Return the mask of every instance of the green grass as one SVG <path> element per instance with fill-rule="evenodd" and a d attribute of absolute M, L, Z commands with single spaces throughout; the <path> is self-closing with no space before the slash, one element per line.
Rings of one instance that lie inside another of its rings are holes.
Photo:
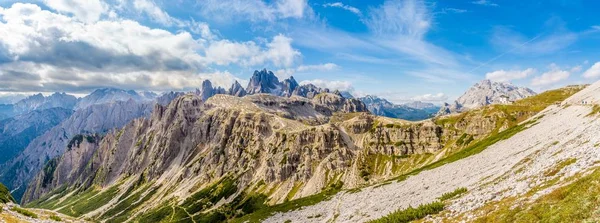
<path fill-rule="evenodd" d="M 110 219 L 105 222 L 123 222 L 131 217 L 133 211 L 153 196 L 157 189 L 147 186 L 139 189 L 137 192 L 122 200 L 116 205 L 112 208 L 105 212 L 99 219 Z"/>
<path fill-rule="evenodd" d="M 10 192 L 7 187 L 0 183 L 0 203 L 10 203 L 8 202 L 16 203 L 15 199 L 12 196 Z"/>
<path fill-rule="evenodd" d="M 492 209 L 474 222 L 598 222 L 598 210 L 600 210 L 600 169 L 596 168 L 594 172 L 571 183 L 542 196 L 535 201 L 523 203 L 515 201 L 515 199 L 505 199 L 499 202 L 486 204 L 485 208 Z"/>
<path fill-rule="evenodd" d="M 410 207 L 408 208 L 395 211 L 386 216 L 379 219 L 373 220 L 367 223 L 406 223 L 424 218 L 425 216 L 436 214 L 444 210 L 444 204 L 441 202 L 432 202 L 432 203 L 420 205 L 419 207 L 415 208 Z"/>
<path fill-rule="evenodd" d="M 96 187 L 92 187 L 84 191 L 77 194 L 72 195 L 59 204 L 55 204 L 55 207 L 62 207 L 58 212 L 72 216 L 79 217 L 85 214 L 95 210 L 105 205 L 117 195 L 119 185 L 116 185 L 104 190 L 100 190 Z"/>
<path fill-rule="evenodd" d="M 323 201 L 331 199 L 331 197 L 340 191 L 340 184 L 332 184 L 332 185 L 320 193 L 305 197 L 286 202 L 279 204 L 271 206 L 267 206 L 255 211 L 256 212 L 232 220 L 231 222 L 239 222 L 237 223 L 246 222 L 261 222 L 265 219 L 271 216 L 277 212 L 287 212 L 301 208 L 307 206 L 313 205 Z"/>
<path fill-rule="evenodd" d="M 63 220 L 61 218 L 55 215 L 51 215 L 50 217 L 49 215 L 49 219 L 53 220 L 54 221 L 60 222 Z"/>
<path fill-rule="evenodd" d="M 438 199 L 441 201 L 444 201 L 452 199 L 463 194 L 467 192 L 467 188 L 461 187 L 462 188 L 458 188 L 451 192 L 445 193 L 441 195 Z"/>
<path fill-rule="evenodd" d="M 14 206 L 14 207 L 11 208 L 11 210 L 26 216 L 29 217 L 38 219 L 38 215 L 28 210 Z"/>

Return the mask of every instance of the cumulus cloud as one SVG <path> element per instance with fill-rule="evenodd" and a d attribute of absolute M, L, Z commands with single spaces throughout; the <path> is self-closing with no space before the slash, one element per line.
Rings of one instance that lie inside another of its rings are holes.
<path fill-rule="evenodd" d="M 331 7 L 340 8 L 351 12 L 357 15 L 362 15 L 361 11 L 358 8 L 343 4 L 344 3 L 339 2 L 335 2 L 333 3 L 329 3 L 323 4 L 323 7 Z"/>
<path fill-rule="evenodd" d="M 305 80 L 300 82 L 301 85 L 310 84 L 312 84 L 318 87 L 323 88 L 327 88 L 331 90 L 348 91 L 353 91 L 352 83 L 348 81 L 334 81 L 319 79 L 316 79 L 312 80 Z"/>
<path fill-rule="evenodd" d="M 283 35 L 277 35 L 269 42 L 258 41 L 238 42 L 221 39 L 217 39 L 206 24 L 196 22 L 201 38 L 195 39 L 190 33 L 183 31 L 175 33 L 166 30 L 146 27 L 135 21 L 125 19 L 105 20 L 87 22 L 71 16 L 42 9 L 34 4 L 17 3 L 8 8 L 0 8 L 0 76 L 0 91 L 80 91 L 109 86 L 131 89 L 171 90 L 198 87 L 207 78 L 206 74 L 225 75 L 227 80 L 233 80 L 229 73 L 212 72 L 211 66 L 223 64 L 239 66 L 261 65 L 271 65 L 277 67 L 292 67 L 300 56 L 300 52 L 291 46 L 292 39 Z"/>
<path fill-rule="evenodd" d="M 486 75 L 486 79 L 488 79 L 501 82 L 506 82 L 514 80 L 523 79 L 537 72 L 536 71 L 536 70 L 532 68 L 527 68 L 529 69 L 521 70 L 499 70 L 487 73 Z"/>
<path fill-rule="evenodd" d="M 242 42 L 235 42 L 228 40 L 221 40 L 210 43 L 206 50 L 206 58 L 210 61 L 219 65 L 228 65 L 234 63 L 238 63 L 247 66 L 262 64 L 268 61 L 274 65 L 280 67 L 291 67 L 297 59 L 301 56 L 300 52 L 291 46 L 292 39 L 281 34 L 274 37 L 272 41 L 268 43 L 266 49 L 261 49 L 254 41 Z"/>
<path fill-rule="evenodd" d="M 591 79 L 592 78 L 596 78 L 600 77 L 600 62 L 596 62 L 588 69 L 584 72 L 583 77 Z"/>
<path fill-rule="evenodd" d="M 563 80 L 567 79 L 570 75 L 570 71 L 560 69 L 557 65 L 553 63 L 553 64 L 550 65 L 550 70 L 546 72 L 539 76 L 533 78 L 531 82 L 532 87 L 533 86 L 545 86 L 556 83 Z"/>
<path fill-rule="evenodd" d="M 411 98 L 411 100 L 415 101 L 434 102 L 440 102 L 448 100 L 448 96 L 443 93 L 438 93 L 436 94 L 427 94 L 416 96 Z"/>
<path fill-rule="evenodd" d="M 94 22 L 98 20 L 102 14 L 106 13 L 109 6 L 99 0 L 89 0 L 74 2 L 71 0 L 43 0 L 44 4 L 53 9 L 61 13 L 65 13 L 72 14 L 76 18 L 84 22 Z"/>
<path fill-rule="evenodd" d="M 263 21 L 272 22 L 278 19 L 295 18 L 303 18 L 310 9 L 306 0 L 277 0 L 268 2 L 261 0 L 202 0 L 197 2 L 201 6 L 199 12 L 205 16 L 213 19 L 222 21 L 239 20 L 247 20 L 253 22 L 259 22 Z"/>

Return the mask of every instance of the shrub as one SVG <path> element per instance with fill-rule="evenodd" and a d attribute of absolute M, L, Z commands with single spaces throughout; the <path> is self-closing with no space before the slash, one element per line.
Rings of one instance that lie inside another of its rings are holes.
<path fill-rule="evenodd" d="M 443 195 L 438 198 L 441 201 L 443 201 L 451 199 L 456 197 L 462 194 L 467 192 L 467 188 L 461 187 L 462 188 L 458 188 L 451 192 L 446 193 L 442 194 Z"/>
<path fill-rule="evenodd" d="M 441 202 L 432 202 L 432 203 L 420 205 L 419 207 L 415 208 L 410 207 L 408 208 L 395 211 L 384 217 L 374 220 L 368 222 L 370 223 L 406 223 L 420 219 L 421 219 L 429 215 L 436 214 L 444 210 L 444 204 Z"/>
<path fill-rule="evenodd" d="M 14 206 L 16 207 L 12 207 L 11 210 L 26 216 L 29 217 L 34 218 L 38 218 L 37 214 L 34 213 L 28 210 L 21 208 Z"/>
<path fill-rule="evenodd" d="M 49 218 L 54 221 L 62 222 L 61 221 L 63 220 L 61 218 L 55 215 L 51 215 Z"/>

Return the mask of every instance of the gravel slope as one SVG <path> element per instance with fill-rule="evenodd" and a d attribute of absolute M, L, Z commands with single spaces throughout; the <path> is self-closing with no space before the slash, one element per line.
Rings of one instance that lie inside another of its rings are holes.
<path fill-rule="evenodd" d="M 285 213 L 279 213 L 266 220 L 266 222 L 283 222 L 287 220 L 294 222 L 362 222 L 379 218 L 395 210 L 434 201 L 440 195 L 460 187 L 467 187 L 470 192 L 455 201 L 448 207 L 450 216 L 471 211 L 490 201 L 499 200 L 506 197 L 525 193 L 551 179 L 558 177 L 562 179 L 578 173 L 586 173 L 600 163 L 600 149 L 596 148 L 600 142 L 600 121 L 597 116 L 588 116 L 592 110 L 593 103 L 598 103 L 600 98 L 600 81 L 567 99 L 562 105 L 551 106 L 532 119 L 538 118 L 538 123 L 508 139 L 495 144 L 478 154 L 432 170 L 422 172 L 403 181 L 382 186 L 365 188 L 355 193 L 340 193 L 330 200 L 298 210 Z M 576 162 L 560 169 L 553 176 L 545 176 L 548 170 L 555 168 L 560 162 L 570 158 L 575 158 Z M 537 196 L 547 193 L 560 185 L 554 185 L 533 195 Z M 467 213 L 467 219 L 475 216 Z M 580 102 L 587 101 L 585 105 Z"/>

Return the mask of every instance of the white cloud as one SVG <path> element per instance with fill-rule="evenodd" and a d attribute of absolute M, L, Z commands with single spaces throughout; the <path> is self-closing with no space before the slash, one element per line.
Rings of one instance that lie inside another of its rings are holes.
<path fill-rule="evenodd" d="M 371 9 L 369 18 L 366 22 L 367 26 L 376 34 L 385 36 L 390 35 L 399 35 L 413 37 L 420 39 L 428 31 L 431 26 L 432 15 L 423 1 L 417 0 L 386 0 L 384 4 L 377 8 Z"/>
<path fill-rule="evenodd" d="M 443 93 L 439 93 L 435 94 L 426 94 L 413 97 L 413 98 L 410 99 L 414 101 L 435 102 L 440 102 L 448 100 L 448 96 Z"/>
<path fill-rule="evenodd" d="M 238 63 L 245 66 L 249 66 L 263 64 L 269 62 L 278 67 L 289 67 L 293 65 L 296 60 L 300 57 L 301 53 L 291 46 L 292 39 L 280 34 L 274 37 L 272 41 L 267 44 L 267 48 L 263 50 L 254 41 L 242 42 L 233 42 L 229 40 L 221 40 L 213 42 L 206 48 L 206 56 L 208 60 L 219 65 L 226 65 Z"/>
<path fill-rule="evenodd" d="M 455 8 L 444 8 L 443 10 L 442 8 L 442 13 L 454 13 L 459 14 L 468 12 L 468 10 Z"/>
<path fill-rule="evenodd" d="M 308 80 L 302 81 L 301 80 L 300 85 L 311 84 L 321 88 L 327 88 L 332 91 L 334 90 L 345 91 L 353 91 L 352 83 L 347 81 L 334 81 L 319 79 L 315 79 L 313 80 Z"/>
<path fill-rule="evenodd" d="M 523 79 L 537 72 L 536 71 L 536 70 L 532 68 L 527 68 L 529 69 L 521 70 L 499 70 L 487 73 L 486 74 L 486 79 L 488 79 L 501 82 L 507 82 L 513 80 Z"/>
<path fill-rule="evenodd" d="M 580 65 L 572 67 L 570 71 L 572 72 L 570 73 L 576 73 L 581 71 L 582 70 L 582 66 Z"/>
<path fill-rule="evenodd" d="M 228 72 L 214 72 L 209 66 L 217 64 L 224 64 L 236 66 L 267 65 L 278 67 L 292 67 L 302 54 L 291 46 L 292 39 L 283 35 L 277 35 L 269 42 L 258 41 L 236 42 L 223 39 L 217 41 L 207 24 L 196 23 L 202 38 L 194 39 L 190 33 L 183 31 L 175 33 L 166 30 L 149 28 L 134 21 L 125 19 L 103 20 L 87 23 L 71 17 L 41 9 L 38 5 L 17 3 L 9 8 L 0 8 L 0 76 L 0 91 L 71 91 L 84 91 L 96 88 L 109 86 L 133 89 L 167 90 L 192 88 L 199 86 L 203 80 L 207 78 L 206 74 L 216 74 L 210 78 L 215 80 L 219 75 L 228 80 L 232 80 Z M 216 84 L 229 82 L 221 79 Z"/>
<path fill-rule="evenodd" d="M 596 78 L 600 77 L 600 62 L 596 62 L 588 69 L 584 72 L 583 77 L 588 78 Z"/>
<path fill-rule="evenodd" d="M 182 22 L 177 19 L 171 17 L 168 13 L 164 11 L 151 0 L 133 0 L 133 7 L 138 11 L 145 14 L 154 21 L 158 23 L 166 26 L 170 26 L 176 24 L 182 24 Z"/>
<path fill-rule="evenodd" d="M 362 15 L 361 11 L 358 8 L 343 4 L 344 3 L 339 2 L 335 2 L 333 3 L 329 3 L 323 4 L 323 7 L 334 7 L 343 9 L 351 12 L 357 15 Z"/>
<path fill-rule="evenodd" d="M 569 31 L 561 30 L 553 32 L 548 35 L 540 35 L 533 37 L 529 37 L 504 27 L 496 27 L 493 32 L 491 41 L 497 48 L 505 50 L 506 49 L 510 49 L 509 53 L 526 54 L 550 54 L 566 48 L 573 44 L 578 38 L 577 34 Z"/>
<path fill-rule="evenodd" d="M 532 87 L 533 86 L 545 86 L 556 83 L 558 82 L 566 79 L 570 76 L 570 72 L 565 70 L 562 70 L 554 63 L 550 65 L 550 70 L 546 72 L 539 76 L 533 78 L 531 82 Z"/>
<path fill-rule="evenodd" d="M 498 4 L 491 2 L 493 1 L 487 0 L 479 0 L 471 2 L 474 4 L 486 6 L 490 6 L 495 7 L 499 6 Z"/>
<path fill-rule="evenodd" d="M 94 22 L 98 20 L 102 14 L 106 13 L 109 6 L 99 0 L 89 0 L 73 2 L 72 0 L 43 0 L 44 4 L 53 9 L 61 13 L 67 13 L 71 14 L 76 18 L 84 22 Z"/>
<path fill-rule="evenodd" d="M 248 20 L 252 22 L 256 22 L 265 21 L 272 22 L 278 19 L 294 18 L 298 19 L 304 17 L 310 9 L 307 3 L 307 0 L 277 0 L 269 2 L 266 2 L 262 0 L 202 0 L 197 2 L 200 6 L 200 13 L 207 17 L 224 22 L 234 20 Z"/>
<path fill-rule="evenodd" d="M 341 68 L 339 66 L 333 63 L 324 63 L 326 64 L 310 65 L 303 65 L 299 66 L 296 70 L 299 72 L 312 71 L 329 71 Z"/>
<path fill-rule="evenodd" d="M 324 63 L 326 64 L 308 65 L 302 65 L 295 68 L 281 69 L 276 71 L 275 74 L 279 77 L 277 78 L 283 79 L 288 78 L 297 72 L 301 72 L 319 71 L 321 72 L 326 71 L 330 71 L 335 70 L 340 68 L 341 67 L 333 63 Z"/>

